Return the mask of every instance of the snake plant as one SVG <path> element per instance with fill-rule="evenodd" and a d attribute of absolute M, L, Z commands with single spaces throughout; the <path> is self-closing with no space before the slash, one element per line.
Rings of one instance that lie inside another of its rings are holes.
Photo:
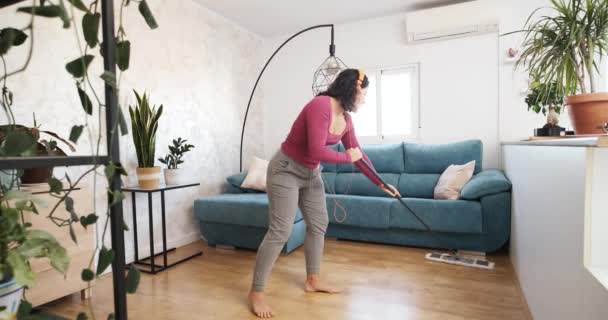
<path fill-rule="evenodd" d="M 160 105 L 157 111 L 156 106 L 150 107 L 149 96 L 145 94 L 141 96 L 134 90 L 135 95 L 137 99 L 137 104 L 134 106 L 129 106 L 129 110 L 131 119 L 132 131 L 133 140 L 136 148 L 136 152 L 138 160 L 138 166 L 141 168 L 145 168 L 154 167 L 155 155 L 155 140 L 158 127 L 158 121 L 162 113 L 163 105 Z"/>

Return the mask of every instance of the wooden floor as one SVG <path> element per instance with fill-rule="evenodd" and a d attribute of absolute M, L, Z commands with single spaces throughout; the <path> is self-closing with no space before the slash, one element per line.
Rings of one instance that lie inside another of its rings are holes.
<path fill-rule="evenodd" d="M 497 263 L 495 270 L 489 271 L 426 261 L 423 256 L 428 250 L 345 241 L 327 240 L 322 269 L 322 278 L 345 289 L 345 293 L 333 295 L 303 292 L 303 280 L 305 276 L 303 247 L 278 260 L 267 289 L 268 298 L 278 315 L 275 319 L 493 319 L 530 319 L 515 278 L 508 256 L 502 254 L 488 256 Z M 214 249 L 198 243 L 182 249 L 182 253 L 203 246 L 204 255 L 154 276 L 143 274 L 138 292 L 128 296 L 128 319 L 256 319 L 250 313 L 246 303 L 246 294 L 250 286 L 255 255 L 254 251 Z M 97 319 L 106 319 L 108 313 L 113 311 L 111 276 L 104 276 L 96 285 L 92 298 Z M 78 296 L 74 295 L 46 305 L 52 312 L 74 319 L 78 312 L 87 310 Z"/>

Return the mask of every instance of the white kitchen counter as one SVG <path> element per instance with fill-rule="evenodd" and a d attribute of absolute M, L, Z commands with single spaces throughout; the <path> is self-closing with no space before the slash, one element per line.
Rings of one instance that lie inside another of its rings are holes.
<path fill-rule="evenodd" d="M 502 144 L 503 170 L 513 184 L 512 215 L 510 250 L 511 260 L 534 319 L 566 320 L 575 319 L 608 319 L 608 148 L 603 147 L 603 138 L 594 138 L 507 142 Z"/>

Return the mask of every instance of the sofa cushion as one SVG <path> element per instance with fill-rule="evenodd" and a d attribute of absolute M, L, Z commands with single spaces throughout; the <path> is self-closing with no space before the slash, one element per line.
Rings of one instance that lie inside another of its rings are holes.
<path fill-rule="evenodd" d="M 465 233 L 481 233 L 482 229 L 482 218 L 481 203 L 477 201 L 453 200 L 441 200 L 408 198 L 403 198 L 406 203 L 433 231 L 442 232 Z M 410 211 L 397 201 L 391 205 L 389 224 L 391 228 L 409 229 L 426 231 L 426 228 L 412 215 Z"/>
<path fill-rule="evenodd" d="M 361 146 L 361 150 L 367 155 L 377 172 L 382 173 L 394 173 L 399 174 L 403 172 L 404 168 L 403 147 L 403 143 L 397 144 L 381 144 L 373 145 L 373 144 Z M 337 172 L 344 173 L 361 172 L 357 166 L 351 163 L 345 164 L 338 164 Z M 344 151 L 344 147 L 342 146 L 340 151 Z"/>
<path fill-rule="evenodd" d="M 372 197 L 349 195 L 336 195 L 328 194 L 326 197 L 329 219 L 330 223 L 367 228 L 382 229 L 387 229 L 389 225 L 390 209 L 391 205 L 398 200 L 390 198 Z"/>
<path fill-rule="evenodd" d="M 247 171 L 244 171 L 239 173 L 231 175 L 226 178 L 226 180 L 232 188 L 230 188 L 231 192 L 236 191 L 235 189 L 242 191 L 240 192 L 249 193 L 263 193 L 265 192 L 259 190 L 248 188 L 241 187 L 241 186 L 247 175 Z"/>
<path fill-rule="evenodd" d="M 362 173 L 338 173 L 336 177 L 335 190 L 335 194 L 357 195 L 383 197 L 391 197 L 373 183 Z M 394 186 L 398 186 L 399 175 L 390 173 L 380 173 L 380 175 L 385 182 Z"/>
<path fill-rule="evenodd" d="M 326 194 L 327 193 L 336 193 L 335 190 L 335 186 L 336 178 L 337 174 L 334 172 L 323 172 L 321 173 L 324 184 Z"/>
<path fill-rule="evenodd" d="M 200 221 L 239 225 L 245 226 L 268 227 L 268 198 L 267 194 L 252 194 L 246 193 L 244 194 L 223 194 L 206 197 L 195 200 L 194 207 L 195 214 Z M 303 219 L 301 213 L 298 208 L 295 216 L 294 223 Z"/>
<path fill-rule="evenodd" d="M 429 173 L 440 174 L 444 172 L 447 167 L 453 164 L 461 165 L 473 160 L 476 161 L 474 174 L 480 172 L 482 168 L 482 142 L 479 140 L 468 140 L 460 142 L 445 144 L 428 144 L 404 143 L 405 173 Z"/>
<path fill-rule="evenodd" d="M 414 198 L 427 198 L 432 199 L 434 190 L 440 176 L 440 174 L 401 174 L 399 179 L 399 183 L 397 187 L 399 191 L 403 197 Z"/>

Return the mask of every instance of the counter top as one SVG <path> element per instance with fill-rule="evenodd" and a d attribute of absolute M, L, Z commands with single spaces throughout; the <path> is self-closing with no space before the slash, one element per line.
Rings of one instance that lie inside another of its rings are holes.
<path fill-rule="evenodd" d="M 541 138 L 537 137 L 532 140 L 512 141 L 508 141 L 502 142 L 502 145 L 514 145 L 537 146 L 553 146 L 576 147 L 587 147 L 604 148 L 608 148 L 608 135 L 600 135 L 602 136 L 584 137 L 572 137 L 550 138 L 551 137 Z"/>

